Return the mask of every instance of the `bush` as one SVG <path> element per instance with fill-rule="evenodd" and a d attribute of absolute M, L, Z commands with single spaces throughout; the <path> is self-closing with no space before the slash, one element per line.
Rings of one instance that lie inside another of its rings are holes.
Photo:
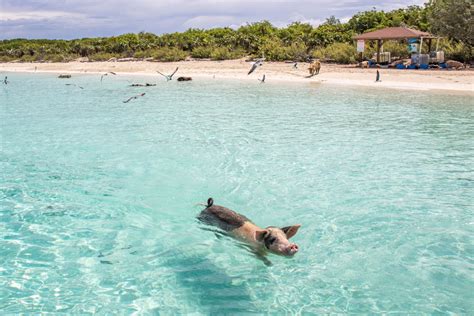
<path fill-rule="evenodd" d="M 168 62 L 179 61 L 183 60 L 187 57 L 187 53 L 182 50 L 177 48 L 172 47 L 174 48 L 163 47 L 153 51 L 151 55 L 155 59 L 159 61 Z"/>
<path fill-rule="evenodd" d="M 240 50 L 234 50 L 232 51 L 225 47 L 221 47 L 219 48 L 214 48 L 212 51 L 210 56 L 212 60 L 223 60 L 234 59 L 238 58 L 242 56 Z"/>
<path fill-rule="evenodd" d="M 456 43 L 445 40 L 445 41 L 441 42 L 439 48 L 440 50 L 444 50 L 445 54 L 445 59 L 448 60 L 450 59 L 462 62 L 468 62 L 473 59 L 474 53 L 474 48 L 461 42 Z"/>
<path fill-rule="evenodd" d="M 288 58 L 287 52 L 285 48 L 281 42 L 275 41 L 268 41 L 262 45 L 259 49 L 259 56 L 256 57 L 259 57 L 264 56 L 269 60 L 276 61 L 280 61 L 287 60 Z"/>
<path fill-rule="evenodd" d="M 212 55 L 213 48 L 208 46 L 201 46 L 193 49 L 191 53 L 191 57 L 196 58 L 211 58 L 211 53 Z"/>
<path fill-rule="evenodd" d="M 64 55 L 60 54 L 47 54 L 49 55 L 45 55 L 43 59 L 44 61 L 55 62 L 53 63 L 60 62 L 67 62 L 68 60 Z"/>
<path fill-rule="evenodd" d="M 335 43 L 330 45 L 325 48 L 316 49 L 313 53 L 313 57 L 338 63 L 348 64 L 349 63 L 355 63 L 357 59 L 357 54 L 356 49 L 354 45 L 343 43 Z"/>
<path fill-rule="evenodd" d="M 141 59 L 149 57 L 151 57 L 151 54 L 153 54 L 149 51 L 138 51 L 133 54 L 133 56 L 134 58 Z"/>
<path fill-rule="evenodd" d="M 112 58 L 117 57 L 115 58 L 120 58 L 120 56 L 111 53 L 107 53 L 103 52 L 101 53 L 96 53 L 89 56 L 89 60 L 94 61 L 106 61 Z"/>
<path fill-rule="evenodd" d="M 0 56 L 0 62 L 10 62 L 17 59 L 17 58 L 10 56 Z"/>
<path fill-rule="evenodd" d="M 267 41 L 260 49 L 261 56 L 265 56 L 268 60 L 277 61 L 293 60 L 298 61 L 302 61 L 306 60 L 308 55 L 307 50 L 307 46 L 303 43 L 298 42 L 294 43 L 289 46 L 284 46 L 281 42 L 275 41 Z"/>
<path fill-rule="evenodd" d="M 297 61 L 306 61 L 306 60 L 308 56 L 308 50 L 307 46 L 303 43 L 293 43 L 290 47 L 285 47 L 286 55 L 286 59 Z"/>

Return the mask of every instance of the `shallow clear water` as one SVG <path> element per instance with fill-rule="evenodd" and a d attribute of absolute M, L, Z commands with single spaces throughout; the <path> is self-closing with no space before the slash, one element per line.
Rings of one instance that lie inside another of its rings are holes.
<path fill-rule="evenodd" d="M 75 75 L 66 81 L 47 74 L 9 74 L 10 85 L 0 87 L 1 123 L 0 194 L 0 310 L 11 313 L 41 311 L 73 313 L 135 312 L 172 314 L 275 313 L 373 313 L 389 311 L 419 313 L 451 312 L 461 314 L 474 312 L 474 106 L 470 97 L 410 91 L 354 89 L 340 86 L 300 85 L 210 80 L 181 83 L 134 77 L 134 82 L 157 81 L 158 87 L 132 89 L 125 77 L 106 77 L 102 85 L 98 76 Z M 194 220 L 201 208 L 194 205 L 212 196 L 216 203 L 241 212 L 261 226 L 303 224 L 295 239 L 301 251 L 292 259 L 269 256 L 274 266 L 268 267 L 229 239 L 219 239 Z M 125 98 L 146 91 L 145 97 L 122 104 Z M 82 84 L 85 90 L 64 83 Z"/>

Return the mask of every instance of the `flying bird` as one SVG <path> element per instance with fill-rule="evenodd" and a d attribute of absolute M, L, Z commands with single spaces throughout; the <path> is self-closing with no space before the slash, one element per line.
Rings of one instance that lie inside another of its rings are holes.
<path fill-rule="evenodd" d="M 263 60 L 264 62 L 265 58 L 259 58 L 261 59 L 257 59 L 253 64 L 249 72 L 248 71 L 248 75 L 249 75 L 257 69 L 258 67 L 263 65 Z"/>
<path fill-rule="evenodd" d="M 69 83 L 64 85 L 69 86 L 75 86 L 81 89 L 85 89 L 83 87 L 75 84 L 73 84 Z"/>
<path fill-rule="evenodd" d="M 156 72 L 158 73 L 166 78 L 166 81 L 171 81 L 174 74 L 178 71 L 179 67 L 177 67 L 173 73 L 169 75 L 166 75 L 158 71 Z"/>
<path fill-rule="evenodd" d="M 114 72 L 108 72 L 106 73 L 101 75 L 101 83 L 102 81 L 104 76 L 107 76 L 109 74 L 116 75 L 116 73 Z"/>
<path fill-rule="evenodd" d="M 261 83 L 265 83 L 265 79 L 266 77 L 264 73 L 262 79 L 258 79 Z"/>
<path fill-rule="evenodd" d="M 134 96 L 133 96 L 128 99 L 124 101 L 123 102 L 123 103 L 127 103 L 134 99 L 138 99 L 136 98 L 141 97 L 145 95 L 145 93 L 141 93 L 141 94 Z"/>

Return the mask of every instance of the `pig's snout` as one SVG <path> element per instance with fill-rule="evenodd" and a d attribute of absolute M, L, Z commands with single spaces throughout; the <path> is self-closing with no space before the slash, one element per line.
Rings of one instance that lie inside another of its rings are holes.
<path fill-rule="evenodd" d="M 286 252 L 288 256 L 292 256 L 297 253 L 299 249 L 297 245 L 295 244 L 290 244 L 288 247 Z"/>

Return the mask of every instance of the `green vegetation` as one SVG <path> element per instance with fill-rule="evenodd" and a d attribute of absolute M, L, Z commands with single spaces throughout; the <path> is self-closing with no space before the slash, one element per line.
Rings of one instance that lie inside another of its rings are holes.
<path fill-rule="evenodd" d="M 158 61 L 179 61 L 188 57 L 220 60 L 240 58 L 246 56 L 264 56 L 269 60 L 278 61 L 289 60 L 302 61 L 311 56 L 339 63 L 354 63 L 358 58 L 352 38 L 354 35 L 390 26 L 404 26 L 430 32 L 445 37 L 441 42 L 440 48 L 445 49 L 446 57 L 466 62 L 471 61 L 473 57 L 473 19 L 470 10 L 470 0 L 432 0 L 423 7 L 413 6 L 388 12 L 372 10 L 358 13 L 344 24 L 334 17 L 328 18 L 325 23 L 315 27 L 305 23 L 295 22 L 284 28 L 277 28 L 267 21 L 248 24 L 235 30 L 230 28 L 217 28 L 208 30 L 190 29 L 184 32 L 165 34 L 158 36 L 151 33 L 127 34 L 106 38 L 88 38 L 72 40 L 37 40 L 17 39 L 0 41 L 0 62 L 13 61 L 31 62 L 36 61 L 65 62 L 85 57 L 93 61 L 104 61 L 114 58 L 134 58 Z M 408 53 L 406 43 L 386 42 L 384 45 L 385 51 L 391 51 L 393 56 L 408 57 Z M 373 44 L 367 43 L 365 57 L 372 57 L 375 50 Z"/>

